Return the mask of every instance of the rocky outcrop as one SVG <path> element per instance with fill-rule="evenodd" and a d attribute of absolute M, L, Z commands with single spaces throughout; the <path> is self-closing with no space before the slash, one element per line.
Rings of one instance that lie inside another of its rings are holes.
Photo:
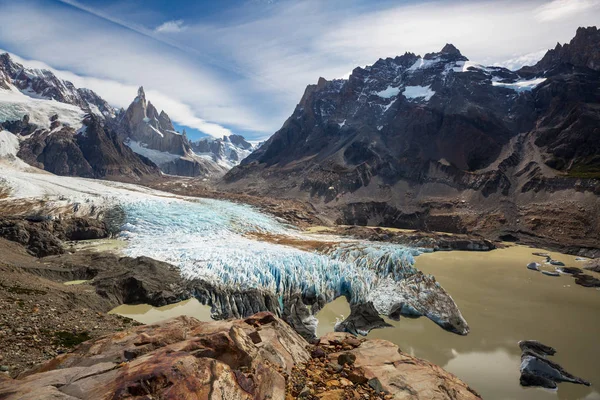
<path fill-rule="evenodd" d="M 292 115 L 264 145 L 227 174 L 219 185 L 221 189 L 254 194 L 300 199 L 311 202 L 322 213 L 339 224 L 377 225 L 400 228 L 478 234 L 495 239 L 509 234 L 529 243 L 584 249 L 590 254 L 600 247 L 600 221 L 597 217 L 600 191 L 600 149 L 598 140 L 600 76 L 597 66 L 600 44 L 597 28 L 582 28 L 570 44 L 549 52 L 537 67 L 516 71 L 470 63 L 453 45 L 422 57 L 409 53 L 394 58 L 380 59 L 371 66 L 355 69 L 347 80 L 321 80 L 308 87 Z M 574 225 L 591 227 L 585 233 Z"/>
<path fill-rule="evenodd" d="M 581 27 L 577 29 L 576 35 L 569 43 L 562 45 L 559 42 L 554 49 L 548 51 L 540 61 L 534 67 L 524 67 L 521 71 L 542 71 L 550 69 L 554 67 L 558 64 L 569 64 L 579 67 L 585 67 L 593 70 L 600 71 L 600 53 L 596 45 L 600 42 L 600 30 L 595 27 Z"/>
<path fill-rule="evenodd" d="M 63 240 L 83 240 L 104 238 L 108 236 L 108 232 L 103 222 L 89 218 L 78 218 L 58 219 L 50 220 L 43 217 L 32 216 L 25 218 L 0 218 L 0 237 L 16 242 L 22 245 L 27 249 L 29 253 L 38 257 L 42 257 L 64 253 Z"/>
<path fill-rule="evenodd" d="M 167 398 L 230 399 L 283 399 L 285 395 L 285 376 L 295 364 L 306 361 L 309 357 L 305 347 L 306 343 L 284 323 L 267 313 L 243 320 L 222 322 L 202 323 L 192 318 L 182 317 L 157 325 L 145 326 L 122 332 L 82 345 L 72 353 L 61 356 L 36 369 L 35 373 L 24 373 L 18 380 L 2 381 L 1 397 L 8 399 L 25 398 L 47 399 L 54 398 L 77 399 L 120 398 L 140 396 Z"/>
<path fill-rule="evenodd" d="M 590 383 L 567 372 L 559 365 L 547 359 L 547 356 L 553 356 L 557 351 L 553 348 L 533 340 L 519 341 L 519 345 L 522 351 L 520 372 L 521 370 L 520 384 L 523 386 L 538 386 L 551 389 L 556 389 L 559 382 L 567 382 L 589 386 Z"/>
<path fill-rule="evenodd" d="M 479 395 L 472 389 L 453 375 L 426 361 L 412 357 L 400 351 L 396 345 L 384 340 L 358 340 L 349 334 L 339 333 L 330 333 L 321 338 L 311 353 L 311 360 L 295 368 L 288 380 L 288 390 L 294 398 L 317 399 L 394 399 L 471 400 L 480 399 Z"/>
<path fill-rule="evenodd" d="M 589 261 L 585 263 L 584 268 L 585 269 L 595 272 L 600 273 L 600 258 L 598 258 Z"/>
<path fill-rule="evenodd" d="M 61 355 L 50 361 L 22 374 L 16 379 L 0 376 L 0 397 L 7 400 L 23 398 L 50 399 L 86 399 L 135 397 L 221 399 L 283 399 L 297 396 L 306 385 L 305 398 L 344 399 L 346 394 L 356 392 L 357 399 L 384 398 L 388 393 L 396 398 L 444 400 L 449 399 L 479 399 L 478 395 L 465 384 L 439 367 L 400 352 L 397 346 L 382 340 L 359 341 L 347 334 L 330 334 L 320 340 L 321 355 L 312 359 L 307 348 L 308 343 L 282 321 L 269 313 L 260 313 L 246 319 L 217 322 L 200 322 L 190 317 L 180 317 L 157 324 L 137 327 L 83 343 L 71 353 Z M 325 358 L 340 366 L 332 373 L 325 369 Z"/>

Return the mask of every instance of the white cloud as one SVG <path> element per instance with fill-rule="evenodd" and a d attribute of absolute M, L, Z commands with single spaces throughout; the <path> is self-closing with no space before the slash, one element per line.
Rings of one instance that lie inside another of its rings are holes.
<path fill-rule="evenodd" d="M 17 62 L 22 64 L 27 67 L 31 68 L 46 69 L 51 71 L 59 78 L 70 81 L 77 87 L 90 89 L 101 95 L 110 104 L 117 107 L 126 109 L 131 103 L 137 94 L 138 87 L 136 86 L 123 84 L 112 80 L 80 76 L 68 71 L 57 70 L 40 61 L 30 60 L 26 60 L 17 55 L 11 53 L 11 57 Z M 146 90 L 146 98 L 159 110 L 164 110 L 172 120 L 183 126 L 197 129 L 205 133 L 217 137 L 233 134 L 230 130 L 219 125 L 204 120 L 196 116 L 191 107 L 178 101 L 159 91 L 153 90 Z M 0 53 L 5 52 L 0 48 Z"/>
<path fill-rule="evenodd" d="M 596 0 L 554 0 L 537 8 L 535 12 L 535 17 L 541 21 L 553 21 L 569 17 L 583 12 L 595 7 L 600 7 L 600 1 Z"/>
<path fill-rule="evenodd" d="M 534 52 L 521 55 L 499 62 L 494 63 L 495 66 L 501 66 L 507 68 L 511 70 L 516 70 L 524 66 L 530 66 L 535 65 L 538 61 L 542 59 L 548 49 L 542 49 Z"/>
<path fill-rule="evenodd" d="M 0 24 L 9 35 L 2 35 L 2 42 L 6 47 L 19 49 L 19 54 L 28 58 L 40 59 L 58 69 L 74 71 L 80 76 L 90 76 L 83 82 L 79 81 L 76 86 L 89 87 L 113 104 L 126 105 L 134 96 L 138 86 L 143 85 L 151 93 L 158 93 L 163 96 L 155 103 L 164 102 L 174 109 L 163 108 L 178 123 L 203 130 L 207 133 L 222 136 L 225 128 L 217 129 L 218 125 L 225 124 L 234 128 L 270 133 L 270 127 L 264 124 L 252 108 L 240 102 L 229 82 L 224 80 L 212 70 L 204 68 L 188 58 L 182 53 L 129 30 L 118 28 L 109 23 L 99 23 L 97 18 L 75 10 L 29 7 L 25 2 L 17 5 L 0 3 Z M 78 81 L 74 76 L 70 79 Z"/>
<path fill-rule="evenodd" d="M 161 33 L 175 33 L 183 31 L 186 28 L 183 20 L 171 20 L 173 21 L 168 21 L 155 28 L 154 32 Z"/>

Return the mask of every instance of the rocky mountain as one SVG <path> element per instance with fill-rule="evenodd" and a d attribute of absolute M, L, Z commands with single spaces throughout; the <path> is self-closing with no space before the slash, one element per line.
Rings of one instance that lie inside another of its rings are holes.
<path fill-rule="evenodd" d="M 309 85 L 292 115 L 266 143 L 226 175 L 221 183 L 221 188 L 254 194 L 291 197 L 309 201 L 337 223 L 380 225 L 458 232 L 473 232 L 516 240 L 554 240 L 563 237 L 582 246 L 599 247 L 600 141 L 600 42 L 597 27 L 580 28 L 571 43 L 550 50 L 538 64 L 515 71 L 472 63 L 453 45 L 447 44 L 441 51 L 420 56 L 410 53 L 394 58 L 381 59 L 371 66 L 355 69 L 348 79 L 328 80 L 321 77 L 316 85 Z"/>
<path fill-rule="evenodd" d="M 249 142 L 241 135 L 231 135 L 220 138 L 202 138 L 196 141 L 190 143 L 193 150 L 196 154 L 206 157 L 223 166 L 228 170 L 237 165 L 244 159 L 250 155 L 257 147 Z"/>
<path fill-rule="evenodd" d="M 57 102 L 76 106 L 88 113 L 93 113 L 99 116 L 107 118 L 111 118 L 115 116 L 115 109 L 93 91 L 83 88 L 76 88 L 71 82 L 60 79 L 49 70 L 26 68 L 21 64 L 14 62 L 8 53 L 4 53 L 0 55 L 0 90 L 3 89 L 7 91 L 20 92 L 32 98 L 40 99 L 53 100 Z M 21 119 L 23 115 L 17 116 L 11 119 Z M 0 101 L 2 101 L 4 96 L 0 95 Z"/>
<path fill-rule="evenodd" d="M 115 132 L 105 127 L 103 119 L 95 114 L 87 114 L 82 123 L 82 127 L 77 130 L 60 122 L 57 116 L 52 117 L 51 129 L 39 129 L 27 122 L 27 118 L 21 121 L 11 122 L 0 122 L 0 130 L 6 130 L 21 138 L 20 148 L 16 156 L 30 165 L 60 175 L 78 176 L 90 178 L 110 178 L 129 181 L 136 181 L 143 177 L 159 175 L 159 170 L 151 161 L 134 153 L 118 138 Z"/>
<path fill-rule="evenodd" d="M 180 133 L 176 131 L 169 117 L 164 111 L 158 112 L 151 102 L 147 101 L 143 87 L 139 87 L 137 96 L 125 112 L 117 117 L 115 125 L 125 143 L 135 152 L 148 158 L 158 165 L 162 171 L 168 174 L 183 176 L 219 177 L 245 157 L 250 154 L 253 147 L 242 136 L 234 135 L 220 139 L 204 138 L 192 143 L 187 137 L 186 132 Z"/>
<path fill-rule="evenodd" d="M 90 89 L 76 88 L 72 83 L 56 77 L 51 71 L 27 68 L 13 60 L 8 53 L 0 54 L 0 122 L 4 128 L 22 138 L 19 156 L 32 165 L 58 174 L 100 178 L 131 179 L 137 180 L 146 175 L 159 176 L 161 171 L 173 175 L 208 177 L 219 177 L 252 152 L 253 147 L 240 136 L 234 135 L 221 139 L 204 139 L 192 144 L 185 135 L 176 131 L 167 113 L 163 111 L 159 112 L 146 98 L 143 88 L 139 89 L 138 94 L 127 110 L 116 110 Z M 193 147 L 201 153 L 196 154 Z"/>

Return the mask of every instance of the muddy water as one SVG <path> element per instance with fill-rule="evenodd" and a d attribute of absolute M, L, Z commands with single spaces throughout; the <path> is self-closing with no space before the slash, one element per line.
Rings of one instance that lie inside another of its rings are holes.
<path fill-rule="evenodd" d="M 549 277 L 526 269 L 526 264 L 535 261 L 543 264 L 543 258 L 532 255 L 535 251 L 545 252 L 569 266 L 582 266 L 575 257 L 523 247 L 516 246 L 489 252 L 442 252 L 421 255 L 416 258 L 416 267 L 426 273 L 432 274 L 453 297 L 470 326 L 471 332 L 466 338 L 446 332 L 425 318 L 388 321 L 395 327 L 372 331 L 368 337 L 386 339 L 398 344 L 403 351 L 438 364 L 467 382 L 486 399 L 525 399 L 529 400 L 546 399 L 600 399 L 600 290 L 575 285 L 572 276 Z M 592 388 L 566 383 L 559 384 L 558 391 L 519 387 L 520 351 L 516 342 L 524 339 L 535 339 L 557 348 L 557 354 L 552 358 L 570 372 L 592 382 Z M 331 331 L 337 317 L 349 315 L 349 308 L 344 299 L 338 299 L 325 307 L 317 316 L 319 320 L 319 333 Z M 542 265 L 543 269 L 554 270 L 554 266 Z"/>
<path fill-rule="evenodd" d="M 171 318 L 183 315 L 191 316 L 201 321 L 211 321 L 210 312 L 210 307 L 200 304 L 195 298 L 177 303 L 161 307 L 154 307 L 148 304 L 132 305 L 120 305 L 108 313 L 121 315 L 127 317 L 144 324 L 150 324 L 162 321 Z"/>

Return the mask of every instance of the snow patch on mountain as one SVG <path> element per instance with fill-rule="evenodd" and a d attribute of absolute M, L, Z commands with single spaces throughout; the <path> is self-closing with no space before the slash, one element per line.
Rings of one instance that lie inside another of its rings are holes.
<path fill-rule="evenodd" d="M 394 97 L 398 95 L 400 91 L 400 88 L 396 87 L 392 87 L 391 85 L 385 89 L 381 91 L 374 93 L 378 96 L 382 98 L 386 98 L 386 99 Z"/>
<path fill-rule="evenodd" d="M 441 61 L 439 58 L 429 59 L 425 59 L 421 57 L 419 57 L 415 63 L 410 67 L 406 70 L 409 71 L 415 71 L 419 69 L 426 69 L 437 64 Z"/>
<path fill-rule="evenodd" d="M 402 93 L 404 97 L 410 100 L 421 100 L 429 101 L 436 91 L 431 90 L 430 86 L 406 86 Z"/>
<path fill-rule="evenodd" d="M 0 121 L 22 120 L 25 115 L 29 115 L 29 122 L 44 128 L 49 128 L 51 123 L 50 117 L 56 114 L 59 116 L 59 121 L 65 125 L 78 129 L 82 126 L 82 121 L 85 115 L 84 111 L 76 106 L 51 100 L 30 97 L 17 90 L 10 90 L 0 89 Z"/>

